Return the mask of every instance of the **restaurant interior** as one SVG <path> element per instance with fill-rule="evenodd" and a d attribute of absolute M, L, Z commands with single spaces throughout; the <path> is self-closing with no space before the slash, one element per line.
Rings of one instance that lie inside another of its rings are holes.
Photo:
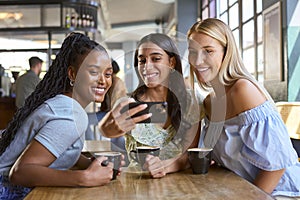
<path fill-rule="evenodd" d="M 19 1 L 10 1 L 0 0 L 0 7 L 0 63 L 4 70 L 1 83 L 2 92 L 1 109 L 13 109 L 11 101 L 10 86 L 14 82 L 13 73 L 21 75 L 29 69 L 28 60 L 32 55 L 40 56 L 44 61 L 41 79 L 50 65 L 66 34 L 72 31 L 83 32 L 108 48 L 113 59 L 117 61 L 121 69 L 119 75 L 125 82 L 129 92 L 137 85 L 136 77 L 131 77 L 133 50 L 138 40 L 144 35 L 151 32 L 160 32 L 165 33 L 174 38 L 177 43 L 181 54 L 186 76 L 188 76 L 188 64 L 186 57 L 186 40 L 185 36 L 189 26 L 197 20 L 212 17 L 218 18 L 229 24 L 232 29 L 241 54 L 249 70 L 258 81 L 265 86 L 275 102 L 280 101 L 298 101 L 300 97 L 300 84 L 297 77 L 299 69 L 298 55 L 299 37 L 299 24 L 297 20 L 299 16 L 299 2 L 295 1 L 261 0 L 247 0 L 242 2 L 237 0 L 222 1 L 214 0 L 190 0 L 186 2 L 182 0 L 129 0 L 123 1 L 111 0 L 63 1 L 55 0 L 38 2 L 29 0 Z M 77 21 L 83 15 L 89 15 L 89 24 L 84 26 L 78 25 Z M 4 128 L 8 120 L 4 118 L 1 122 L 0 128 Z M 9 110 L 5 117 L 9 117 L 13 114 Z"/>
<path fill-rule="evenodd" d="M 111 57 L 116 60 L 120 67 L 119 77 L 125 82 L 128 92 L 132 92 L 138 83 L 138 79 L 134 75 L 133 58 L 134 50 L 139 40 L 148 33 L 163 33 L 169 35 L 177 44 L 181 55 L 185 77 L 189 76 L 189 64 L 187 60 L 187 45 L 186 34 L 190 26 L 198 20 L 209 18 L 216 18 L 220 19 L 230 26 L 247 69 L 259 83 L 263 85 L 273 98 L 288 129 L 300 158 L 300 103 L 300 82 L 298 76 L 300 76 L 300 0 L 120 0 L 0 0 L 0 124 L 0 130 L 5 128 L 12 118 L 17 109 L 15 105 L 15 94 L 10 90 L 16 80 L 14 76 L 23 74 L 29 69 L 28 60 L 31 56 L 39 56 L 43 61 L 41 80 L 54 59 L 66 35 L 74 31 L 84 33 L 107 48 Z M 122 187 L 117 196 L 112 192 L 112 188 L 107 187 L 78 191 L 80 190 L 62 188 L 55 190 L 43 188 L 45 193 L 34 192 L 27 199 L 42 199 L 49 195 L 54 199 L 62 199 L 89 198 L 85 196 L 87 192 L 92 196 L 112 193 L 105 199 L 128 199 L 133 198 L 125 190 L 139 191 L 134 195 L 148 194 L 146 199 L 159 199 L 165 197 L 172 198 L 172 190 L 177 195 L 181 195 L 188 191 L 199 193 L 201 189 L 194 188 L 197 184 L 203 186 L 202 190 L 210 190 L 209 186 L 205 186 L 196 180 L 192 180 L 188 174 L 183 174 L 185 178 L 175 177 L 176 181 L 181 181 L 188 188 L 173 188 L 174 179 L 167 178 L 160 182 L 155 182 L 157 188 L 167 185 L 171 190 L 153 194 L 149 194 L 149 187 L 154 187 L 152 183 L 142 183 L 141 176 L 135 176 L 136 182 L 131 182 L 124 178 L 120 179 L 124 182 L 114 182 L 114 188 Z M 217 187 L 212 179 L 217 179 L 217 183 L 225 183 L 225 178 L 228 182 L 228 188 L 216 193 L 232 199 L 239 199 L 243 196 L 247 199 L 270 199 L 266 194 L 238 179 L 227 171 L 216 171 L 217 175 L 206 177 L 205 181 Z M 102 136 L 94 123 L 91 127 L 96 139 L 106 144 L 100 148 L 95 144 L 90 143 L 85 151 L 100 151 L 110 149 L 109 139 Z M 99 104 L 94 103 L 86 109 L 87 113 L 92 113 L 98 111 Z M 212 192 L 207 194 L 206 199 L 219 199 L 217 194 Z M 245 190 L 234 193 L 234 185 L 240 185 Z M 121 185 L 127 181 L 132 185 Z M 198 88 L 200 93 L 206 94 Z M 63 196 L 56 196 L 59 192 Z M 139 200 L 139 195 L 134 197 Z"/>

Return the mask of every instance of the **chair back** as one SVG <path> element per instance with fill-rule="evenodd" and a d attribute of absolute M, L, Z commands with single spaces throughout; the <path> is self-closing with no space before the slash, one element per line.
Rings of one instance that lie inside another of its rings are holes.
<path fill-rule="evenodd" d="M 300 140 L 300 102 L 278 102 L 277 101 L 276 106 L 288 130 L 290 137 L 291 138 L 295 139 Z"/>
<path fill-rule="evenodd" d="M 286 126 L 290 136 L 292 144 L 298 155 L 298 159 L 300 163 L 300 102 L 278 102 L 277 101 L 276 106 Z"/>

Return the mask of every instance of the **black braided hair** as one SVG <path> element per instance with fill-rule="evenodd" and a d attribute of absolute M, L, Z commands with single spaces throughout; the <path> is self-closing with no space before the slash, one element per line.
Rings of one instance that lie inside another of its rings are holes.
<path fill-rule="evenodd" d="M 168 105 L 168 114 L 170 117 L 172 126 L 178 131 L 180 125 L 181 119 L 181 111 L 185 112 L 186 107 L 187 103 L 187 93 L 182 73 L 182 66 L 180 57 L 179 52 L 175 44 L 172 39 L 168 36 L 164 34 L 158 33 L 153 33 L 143 37 L 138 44 L 135 52 L 134 59 L 134 63 L 135 71 L 139 80 L 137 89 L 133 91 L 131 95 L 134 99 L 139 100 L 142 95 L 146 92 L 147 88 L 138 71 L 138 48 L 144 43 L 150 42 L 155 44 L 161 48 L 167 53 L 170 58 L 174 57 L 176 61 L 175 72 L 171 73 L 170 72 L 168 87 L 167 101 Z"/>
<path fill-rule="evenodd" d="M 72 91 L 72 87 L 70 85 L 70 80 L 68 77 L 68 67 L 73 66 L 78 69 L 85 58 L 91 50 L 95 49 L 106 52 L 106 50 L 96 42 L 92 40 L 88 37 L 83 34 L 73 32 L 68 35 L 63 42 L 60 50 L 45 76 L 36 87 L 36 88 L 26 100 L 24 106 L 18 109 L 13 118 L 8 125 L 6 129 L 2 133 L 0 137 L 0 156 L 13 140 L 18 130 L 21 126 L 25 119 L 37 108 L 47 100 L 57 95 Z"/>

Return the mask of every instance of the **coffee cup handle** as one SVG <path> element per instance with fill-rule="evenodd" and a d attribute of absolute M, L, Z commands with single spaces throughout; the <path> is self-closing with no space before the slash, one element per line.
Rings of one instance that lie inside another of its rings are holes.
<path fill-rule="evenodd" d="M 130 158 L 136 161 L 137 162 L 138 162 L 137 155 L 136 157 L 137 151 L 135 150 L 131 150 L 129 153 Z"/>

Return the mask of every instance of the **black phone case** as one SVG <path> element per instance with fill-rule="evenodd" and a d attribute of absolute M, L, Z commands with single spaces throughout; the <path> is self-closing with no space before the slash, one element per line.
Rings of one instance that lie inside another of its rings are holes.
<path fill-rule="evenodd" d="M 130 109 L 142 104 L 146 104 L 148 105 L 147 108 L 139 112 L 132 116 L 132 118 L 146 114 L 151 113 L 152 113 L 152 116 L 149 118 L 137 123 L 165 123 L 167 119 L 168 113 L 168 106 L 167 102 L 135 102 L 133 103 L 129 103 L 128 106 L 123 107 L 123 109 L 121 109 L 121 113 L 125 112 Z"/>

